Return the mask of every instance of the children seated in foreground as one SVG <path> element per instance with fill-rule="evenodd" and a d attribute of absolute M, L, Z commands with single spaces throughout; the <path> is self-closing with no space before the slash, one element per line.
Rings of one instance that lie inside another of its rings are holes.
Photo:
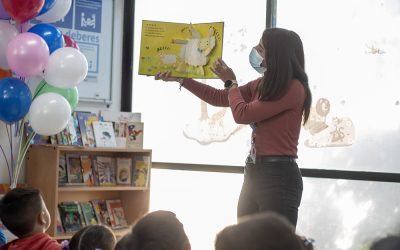
<path fill-rule="evenodd" d="M 120 250 L 190 250 L 191 246 L 182 224 L 176 217 L 175 213 L 168 211 L 156 211 L 148 214 L 141 218 L 133 227 L 130 233 L 124 236 L 117 244 L 115 249 Z"/>
<path fill-rule="evenodd" d="M 109 227 L 101 225 L 90 225 L 81 229 L 76 233 L 74 234 L 69 243 L 69 250 L 92 250 L 96 249 L 107 250 L 113 250 L 115 246 L 116 242 L 116 238 L 113 232 Z"/>
<path fill-rule="evenodd" d="M 50 216 L 39 190 L 32 188 L 15 188 L 6 193 L 6 194 L 0 201 L 0 218 L 5 227 L 13 234 L 19 238 L 0 247 L 0 250 L 14 249 L 19 250 L 27 249 L 34 250 L 53 250 L 61 248 L 59 243 L 48 236 L 45 232 L 49 227 L 51 220 Z"/>
<path fill-rule="evenodd" d="M 242 217 L 237 224 L 225 227 L 224 229 L 217 234 L 215 242 L 215 250 L 293 250 L 313 249 L 311 244 L 306 247 L 304 243 L 305 241 L 295 234 L 295 230 L 288 220 L 276 213 L 272 212 L 266 212 L 264 213 L 256 214 Z"/>

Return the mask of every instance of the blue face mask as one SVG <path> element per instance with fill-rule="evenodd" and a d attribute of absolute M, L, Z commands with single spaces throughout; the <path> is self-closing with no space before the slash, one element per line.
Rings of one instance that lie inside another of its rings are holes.
<path fill-rule="evenodd" d="M 262 57 L 254 47 L 253 47 L 249 55 L 249 60 L 251 65 L 255 70 L 261 74 L 263 74 L 266 70 L 266 68 L 261 66 L 263 59 Z"/>

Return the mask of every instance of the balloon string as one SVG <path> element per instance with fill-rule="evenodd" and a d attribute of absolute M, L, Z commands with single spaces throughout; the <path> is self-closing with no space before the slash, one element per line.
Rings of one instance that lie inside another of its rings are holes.
<path fill-rule="evenodd" d="M 35 99 L 40 92 L 47 84 L 46 82 L 41 86 L 40 87 L 38 91 L 37 90 L 32 99 L 32 100 Z"/>
<path fill-rule="evenodd" d="M 13 145 L 12 127 L 12 124 L 9 124 L 10 134 L 11 135 L 10 140 L 10 156 L 11 156 L 10 160 L 11 164 L 11 168 L 15 171 L 14 160 Z"/>

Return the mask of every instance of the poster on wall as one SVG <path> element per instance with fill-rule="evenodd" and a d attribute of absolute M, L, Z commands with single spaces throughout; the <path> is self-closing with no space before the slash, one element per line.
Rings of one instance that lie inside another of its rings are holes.
<path fill-rule="evenodd" d="M 85 55 L 88 62 L 88 74 L 84 81 L 78 87 L 80 101 L 103 101 L 107 103 L 111 102 L 111 82 L 112 42 L 113 32 L 112 28 L 113 22 L 113 0 L 73 0 L 71 8 L 64 18 L 52 24 L 56 26 L 61 30 L 63 34 L 69 37 L 76 42 L 81 52 Z"/>

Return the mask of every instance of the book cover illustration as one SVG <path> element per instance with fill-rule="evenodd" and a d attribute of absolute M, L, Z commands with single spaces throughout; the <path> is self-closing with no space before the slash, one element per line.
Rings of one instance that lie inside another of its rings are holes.
<path fill-rule="evenodd" d="M 133 178 L 134 182 L 134 186 L 139 187 L 146 187 L 148 186 L 149 178 L 149 172 L 151 168 L 151 160 L 150 156 L 135 156 L 134 161 L 135 166 L 134 167 L 134 174 Z"/>
<path fill-rule="evenodd" d="M 107 208 L 109 212 L 111 221 L 111 227 L 114 228 L 123 228 L 128 226 L 124 213 L 124 212 L 121 200 L 119 199 L 115 199 L 113 200 L 106 200 Z"/>
<path fill-rule="evenodd" d="M 68 183 L 67 173 L 66 156 L 63 154 L 62 153 L 59 157 L 59 161 L 58 164 L 59 168 L 58 169 L 58 183 L 62 185 Z"/>
<path fill-rule="evenodd" d="M 81 162 L 83 179 L 84 184 L 88 186 L 92 186 L 95 185 L 95 184 L 92 167 L 92 159 L 90 155 L 81 155 L 80 158 L 81 158 Z"/>
<path fill-rule="evenodd" d="M 80 205 L 81 209 L 86 225 L 97 225 L 98 223 L 96 215 L 93 207 L 91 202 L 80 202 Z"/>
<path fill-rule="evenodd" d="M 161 71 L 171 71 L 173 76 L 179 77 L 198 78 L 204 79 L 211 78 L 219 78 L 209 69 L 215 60 L 222 57 L 223 42 L 224 22 L 203 23 L 195 24 L 164 22 L 142 20 L 141 42 L 139 68 L 139 75 L 154 75 Z"/>
<path fill-rule="evenodd" d="M 137 149 L 143 149 L 143 145 L 144 127 L 144 123 L 142 122 L 128 122 L 127 125 L 128 131 L 128 135 L 126 143 L 126 147 L 128 148 Z"/>
<path fill-rule="evenodd" d="M 108 212 L 107 205 L 105 200 L 92 200 L 91 202 L 93 206 L 98 223 L 104 225 L 111 227 L 111 220 Z"/>
<path fill-rule="evenodd" d="M 89 147 L 96 147 L 96 144 L 94 135 L 93 126 L 92 125 L 94 121 L 99 121 L 99 117 L 95 114 L 91 114 L 93 115 L 88 116 L 86 120 L 85 121 L 86 137 L 88 144 Z"/>
<path fill-rule="evenodd" d="M 118 185 L 131 185 L 132 167 L 132 158 L 119 157 L 116 159 L 117 165 L 116 181 Z"/>
<path fill-rule="evenodd" d="M 78 116 L 77 111 L 74 111 L 72 114 L 73 124 L 75 128 L 77 140 L 77 145 L 79 146 L 83 146 L 82 137 L 82 136 L 79 125 Z"/>
<path fill-rule="evenodd" d="M 67 154 L 66 157 L 67 167 L 67 171 L 68 183 L 73 184 L 83 184 L 83 179 L 82 170 L 81 159 L 79 154 Z"/>
<path fill-rule="evenodd" d="M 117 147 L 116 142 L 113 125 L 112 122 L 93 121 L 92 123 L 94 135 L 95 139 L 96 147 Z"/>
<path fill-rule="evenodd" d="M 68 233 L 73 233 L 79 231 L 81 227 L 85 225 L 82 220 L 81 210 L 78 203 L 76 202 L 63 202 L 58 205 L 62 224 L 65 232 Z"/>
<path fill-rule="evenodd" d="M 69 144 L 74 145 L 79 145 L 78 142 L 78 140 L 76 128 L 74 123 L 74 119 L 73 115 L 71 115 L 69 121 L 68 121 L 66 130 L 68 131 L 69 137 Z"/>
<path fill-rule="evenodd" d="M 62 225 L 60 214 L 58 209 L 56 209 L 56 230 L 57 234 L 63 234 L 65 233 L 64 229 Z"/>
<path fill-rule="evenodd" d="M 98 176 L 98 181 L 100 186 L 111 186 L 116 185 L 116 180 L 115 176 L 116 172 L 115 163 L 115 159 L 111 157 L 101 156 L 97 156 L 96 159 L 96 164 Z"/>
<path fill-rule="evenodd" d="M 81 134 L 82 144 L 84 146 L 90 147 L 94 147 L 95 145 L 94 137 L 93 132 L 91 125 L 92 120 L 98 120 L 96 114 L 90 112 L 82 111 L 76 111 L 76 116 L 78 120 L 79 130 Z"/>

